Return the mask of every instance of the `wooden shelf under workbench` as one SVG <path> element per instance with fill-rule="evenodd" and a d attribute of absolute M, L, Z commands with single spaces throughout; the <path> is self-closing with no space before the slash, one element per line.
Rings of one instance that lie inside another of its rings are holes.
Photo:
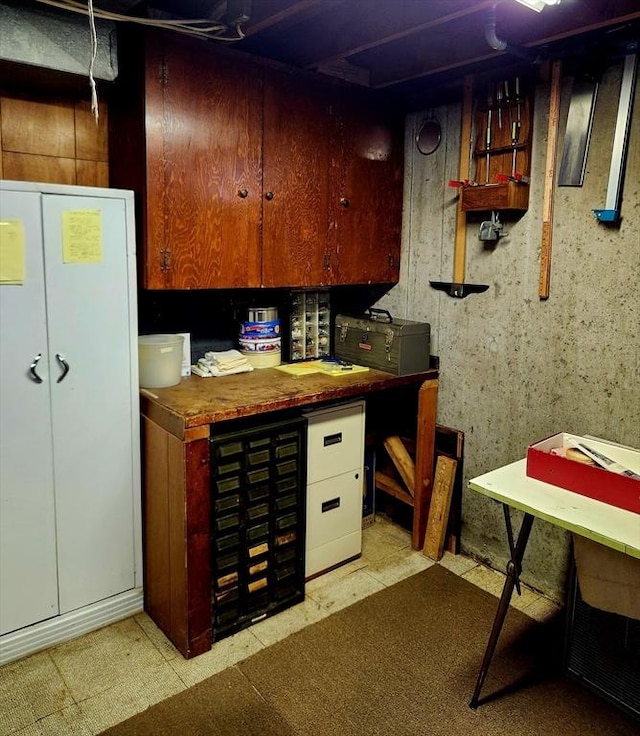
<path fill-rule="evenodd" d="M 410 398 L 416 435 L 416 482 L 412 539 L 413 549 L 423 549 L 433 475 L 438 380 L 437 370 L 397 377 L 377 370 L 340 376 L 317 374 L 294 376 L 273 368 L 218 378 L 185 377 L 177 386 L 159 389 L 141 389 L 143 449 L 145 592 L 145 610 L 184 656 L 189 658 L 210 650 L 212 642 L 211 559 L 211 523 L 209 442 L 212 426 L 218 431 L 232 420 L 262 416 L 267 423 L 279 412 L 312 407 L 358 397 L 374 402 L 376 416 L 393 415 L 398 411 L 398 397 Z"/>

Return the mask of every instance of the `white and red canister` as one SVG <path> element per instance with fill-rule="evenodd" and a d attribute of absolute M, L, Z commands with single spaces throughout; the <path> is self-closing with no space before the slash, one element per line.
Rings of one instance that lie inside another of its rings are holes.
<path fill-rule="evenodd" d="M 263 368 L 279 366 L 281 362 L 281 341 L 280 322 L 277 307 L 257 307 L 248 309 L 248 320 L 242 323 L 240 328 L 239 343 L 240 352 L 244 355 L 254 368 Z"/>

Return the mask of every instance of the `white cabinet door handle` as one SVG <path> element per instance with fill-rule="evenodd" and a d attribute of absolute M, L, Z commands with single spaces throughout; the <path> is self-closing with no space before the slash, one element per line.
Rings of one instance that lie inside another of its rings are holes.
<path fill-rule="evenodd" d="M 42 383 L 43 379 L 38 375 L 36 370 L 38 363 L 42 356 L 41 352 L 34 357 L 34 358 L 30 366 L 30 371 L 32 380 L 36 383 Z"/>
<path fill-rule="evenodd" d="M 61 366 L 63 371 L 57 380 L 57 384 L 64 380 L 70 369 L 70 367 L 68 363 L 65 359 L 60 353 L 56 353 L 56 358 Z"/>

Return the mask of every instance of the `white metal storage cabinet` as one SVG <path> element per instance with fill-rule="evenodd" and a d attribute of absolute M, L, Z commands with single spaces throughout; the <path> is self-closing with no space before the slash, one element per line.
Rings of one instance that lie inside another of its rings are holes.
<path fill-rule="evenodd" d="M 364 471 L 365 401 L 358 401 L 348 404 L 335 406 L 308 413 L 307 464 L 307 508 L 305 577 L 309 578 L 360 555 L 362 540 L 362 508 Z"/>
<path fill-rule="evenodd" d="M 3 261 L 0 288 L 0 639 L 0 662 L 5 662 L 88 631 L 142 609 L 142 586 L 136 285 L 133 193 L 106 189 L 2 181 L 0 185 L 0 243 Z M 24 263 L 21 283 L 6 283 L 9 263 Z"/>

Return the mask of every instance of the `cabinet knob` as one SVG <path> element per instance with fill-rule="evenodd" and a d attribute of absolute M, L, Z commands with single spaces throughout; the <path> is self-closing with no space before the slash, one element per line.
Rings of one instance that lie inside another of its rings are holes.
<path fill-rule="evenodd" d="M 345 198 L 341 198 L 340 201 L 341 206 L 345 208 L 348 208 L 350 205 L 350 200 Z"/>
<path fill-rule="evenodd" d="M 245 188 L 238 190 L 238 196 L 241 198 L 246 198 L 248 195 L 248 190 Z"/>
<path fill-rule="evenodd" d="M 269 201 L 273 200 L 274 196 L 274 193 L 270 191 L 267 191 L 265 195 L 265 198 Z"/>

